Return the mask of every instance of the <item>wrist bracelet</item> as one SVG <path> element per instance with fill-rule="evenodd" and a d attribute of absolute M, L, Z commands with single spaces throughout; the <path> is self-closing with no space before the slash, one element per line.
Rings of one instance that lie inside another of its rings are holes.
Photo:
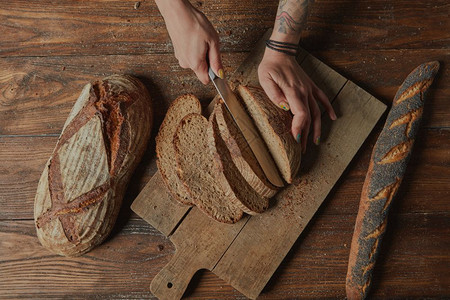
<path fill-rule="evenodd" d="M 270 40 L 266 40 L 266 47 L 275 51 L 283 53 L 292 56 L 297 56 L 299 51 L 299 47 L 297 44 L 282 42 L 277 41 L 268 39 Z"/>

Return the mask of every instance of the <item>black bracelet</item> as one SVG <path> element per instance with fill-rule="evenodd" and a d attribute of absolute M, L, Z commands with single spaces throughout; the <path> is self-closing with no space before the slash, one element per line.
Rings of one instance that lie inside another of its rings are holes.
<path fill-rule="evenodd" d="M 298 45 L 296 44 L 284 42 L 274 41 L 276 40 L 269 40 L 271 39 L 267 40 L 268 43 L 279 46 L 279 47 L 283 48 L 298 49 Z"/>
<path fill-rule="evenodd" d="M 292 56 L 297 56 L 299 51 L 299 46 L 295 44 L 270 40 L 271 39 L 267 40 L 266 41 L 266 47 L 275 51 L 283 53 Z"/>

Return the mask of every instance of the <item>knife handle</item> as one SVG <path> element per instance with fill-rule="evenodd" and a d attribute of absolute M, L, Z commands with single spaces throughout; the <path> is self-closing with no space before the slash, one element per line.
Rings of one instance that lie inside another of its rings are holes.
<path fill-rule="evenodd" d="M 278 173 L 277 168 L 274 162 L 272 157 L 264 143 L 259 136 L 257 129 L 253 122 L 248 115 L 240 115 L 234 119 L 241 131 L 250 148 L 260 164 L 266 176 L 272 184 L 278 187 L 283 187 L 284 183 Z M 273 172 L 277 172 L 276 174 Z M 275 170 L 277 171 L 270 171 Z"/>

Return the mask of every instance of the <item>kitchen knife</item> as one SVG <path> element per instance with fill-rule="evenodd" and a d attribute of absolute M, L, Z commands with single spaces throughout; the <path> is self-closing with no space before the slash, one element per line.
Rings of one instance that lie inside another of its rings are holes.
<path fill-rule="evenodd" d="M 284 186 L 283 180 L 280 178 L 279 172 L 271 155 L 259 134 L 253 122 L 229 86 L 226 80 L 217 76 L 211 68 L 208 69 L 209 76 L 234 120 L 254 154 L 264 173 L 270 182 L 274 185 L 278 187 Z"/>

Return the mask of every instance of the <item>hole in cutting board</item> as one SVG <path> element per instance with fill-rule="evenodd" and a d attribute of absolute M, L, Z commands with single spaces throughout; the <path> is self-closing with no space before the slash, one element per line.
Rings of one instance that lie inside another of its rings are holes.
<path fill-rule="evenodd" d="M 168 282 L 167 286 L 169 289 L 173 287 L 173 284 L 170 282 Z"/>

